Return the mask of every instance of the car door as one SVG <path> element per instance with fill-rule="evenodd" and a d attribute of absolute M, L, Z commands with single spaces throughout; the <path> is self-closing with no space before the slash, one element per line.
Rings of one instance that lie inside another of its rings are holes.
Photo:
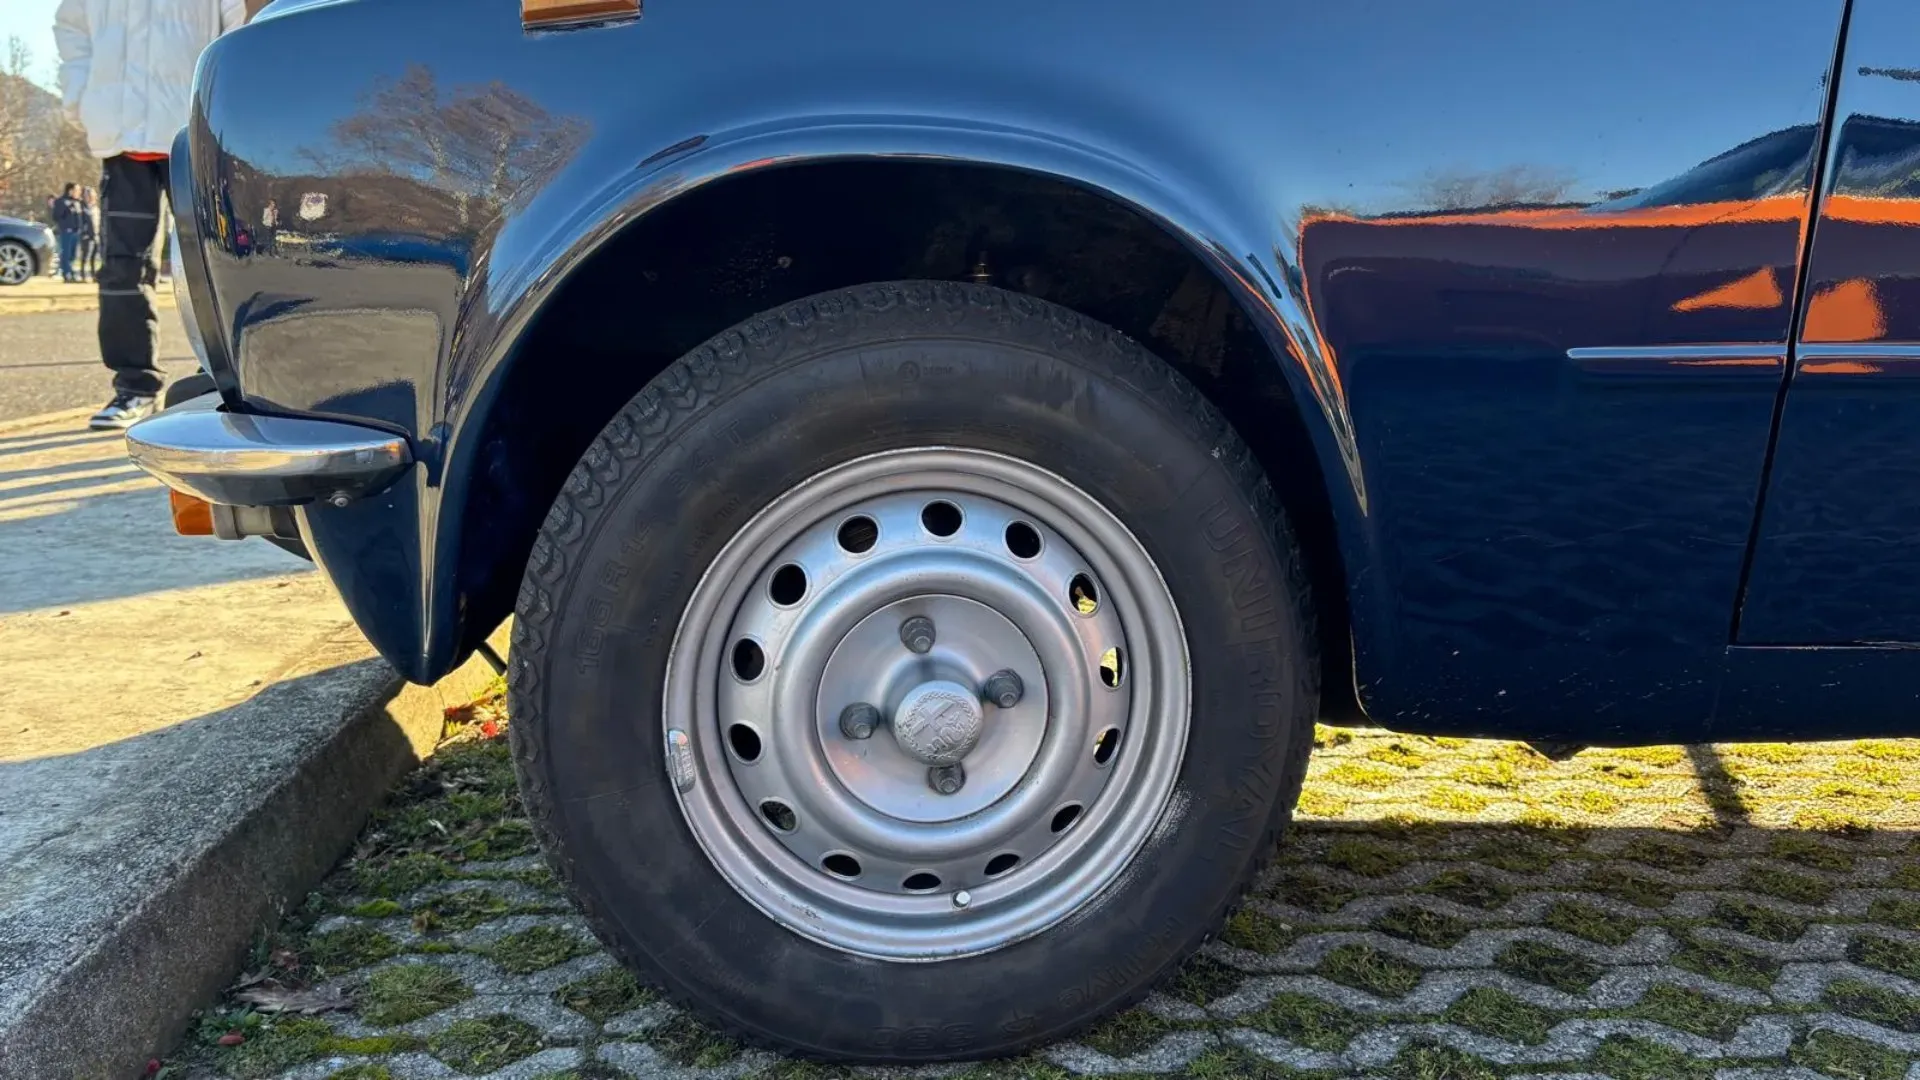
<path fill-rule="evenodd" d="M 1737 638 L 1743 646 L 1920 643 L 1920 5 L 1908 0 L 1854 0 L 1839 78 L 1834 122 L 1827 140 L 1827 174 L 1806 271 L 1805 300 Z"/>

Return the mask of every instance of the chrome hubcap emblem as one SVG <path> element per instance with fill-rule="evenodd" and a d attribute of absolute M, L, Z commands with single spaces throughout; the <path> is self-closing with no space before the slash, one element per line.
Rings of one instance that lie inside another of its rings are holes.
<path fill-rule="evenodd" d="M 892 725 L 893 734 L 902 749 L 917 761 L 934 767 L 958 764 L 979 742 L 985 724 L 980 703 L 966 688 L 948 680 L 933 680 L 916 686 L 903 700 Z"/>

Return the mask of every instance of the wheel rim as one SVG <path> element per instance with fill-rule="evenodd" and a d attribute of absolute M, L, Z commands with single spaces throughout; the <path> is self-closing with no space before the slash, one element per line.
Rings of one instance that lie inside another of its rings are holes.
<path fill-rule="evenodd" d="M 690 829 L 717 869 L 739 893 L 788 929 L 846 952 L 892 960 L 927 960 L 983 953 L 1040 932 L 1087 904 L 1128 865 L 1166 811 L 1188 735 L 1190 686 L 1185 638 L 1171 594 L 1144 548 L 1110 512 L 1065 479 L 1014 458 L 978 451 L 933 447 L 871 455 L 812 477 L 763 511 L 725 547 L 694 590 L 675 637 L 663 691 L 668 767 Z M 983 702 L 983 691 L 1011 695 L 1007 671 L 1021 684 L 1017 695 Z"/>
<path fill-rule="evenodd" d="M 31 258 L 25 249 L 16 244 L 0 244 L 0 282 L 10 285 L 18 285 L 28 280 L 32 273 Z"/>

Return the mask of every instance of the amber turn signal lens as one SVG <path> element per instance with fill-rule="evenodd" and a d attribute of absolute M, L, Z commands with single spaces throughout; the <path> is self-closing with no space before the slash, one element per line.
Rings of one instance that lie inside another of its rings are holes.
<path fill-rule="evenodd" d="M 641 10 L 640 0 L 522 0 L 523 28 L 533 28 L 638 16 Z"/>
<path fill-rule="evenodd" d="M 204 536 L 215 535 L 210 503 L 178 491 L 168 490 L 172 521 L 177 533 L 190 536 Z"/>

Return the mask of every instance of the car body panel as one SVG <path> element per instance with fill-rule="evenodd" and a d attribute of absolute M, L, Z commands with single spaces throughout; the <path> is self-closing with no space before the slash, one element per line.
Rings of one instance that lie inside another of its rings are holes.
<path fill-rule="evenodd" d="M 1460 11 L 1413 0 L 1370 5 L 1034 5 L 1001 0 L 935 10 L 876 1 L 653 3 L 637 23 L 529 35 L 507 7 L 458 8 L 442 0 L 345 0 L 266 15 L 210 48 L 201 70 L 189 177 L 236 406 L 347 418 L 407 433 L 421 466 L 377 501 L 303 510 L 313 549 L 378 647 L 416 680 L 446 671 L 479 628 L 465 626 L 458 546 L 487 523 L 462 519 L 480 431 L 524 332 L 573 267 L 624 226 L 700 187 L 745 172 L 853 157 L 985 163 L 1059 177 L 1135 208 L 1192 249 L 1229 286 L 1284 368 L 1320 458 L 1345 568 L 1359 698 L 1375 721 L 1410 729 L 1634 742 L 1702 735 L 1715 709 L 1787 351 L 1842 0 L 1626 2 L 1597 13 L 1508 0 Z M 270 199 L 280 210 L 275 252 L 237 242 Z"/>

